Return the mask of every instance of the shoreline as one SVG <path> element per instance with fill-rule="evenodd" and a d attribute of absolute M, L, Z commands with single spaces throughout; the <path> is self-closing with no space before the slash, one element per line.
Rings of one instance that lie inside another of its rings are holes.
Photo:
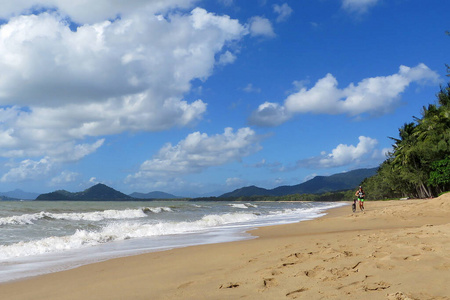
<path fill-rule="evenodd" d="M 238 204 L 226 202 L 224 208 L 231 207 L 227 213 L 217 215 L 211 212 L 207 211 L 200 215 L 198 220 L 178 223 L 178 222 L 163 221 L 168 234 L 159 231 L 158 227 L 144 223 L 143 226 L 129 226 L 126 221 L 124 227 L 118 227 L 112 232 L 95 231 L 96 235 L 84 237 L 78 237 L 74 234 L 69 233 L 66 238 L 59 238 L 55 241 L 42 240 L 44 245 L 39 244 L 39 238 L 35 242 L 19 244 L 14 249 L 3 248 L 1 252 L 3 257 L 8 254 L 39 250 L 39 248 L 49 249 L 50 251 L 37 256 L 14 257 L 11 261 L 3 261 L 0 265 L 0 283 L 11 282 L 42 275 L 73 269 L 81 266 L 117 258 L 162 251 L 191 246 L 230 242 L 256 238 L 247 232 L 260 227 L 282 224 L 294 223 L 322 216 L 327 209 L 344 205 L 344 203 L 317 203 L 309 205 L 304 202 L 298 203 L 292 207 L 275 202 L 275 207 L 263 205 L 260 213 L 258 206 L 251 204 Z M 85 241 L 88 245 L 97 239 L 101 240 L 102 236 L 109 239 L 109 233 L 113 237 L 111 242 L 103 243 L 93 246 L 75 248 L 62 252 L 52 252 L 52 245 L 69 244 L 73 239 L 76 243 Z M 135 207 L 128 215 L 134 216 L 135 211 L 149 210 L 157 214 L 170 209 L 167 203 L 161 203 L 154 212 L 151 208 Z M 117 238 L 129 233 L 128 229 L 132 229 L 131 234 L 141 235 L 145 238 L 123 239 Z M 121 212 L 120 208 L 112 207 L 110 212 Z M 82 219 L 85 215 L 77 215 L 76 217 Z M 180 234 L 170 234 L 170 230 L 176 232 Z M 51 216 L 57 219 L 58 215 Z M 173 206 L 174 210 L 179 207 Z M 182 207 L 187 203 L 183 202 Z M 88 218 L 92 216 L 86 214 Z M 156 232 L 156 236 L 151 235 Z M 263 213 L 269 211 L 269 214 Z"/>
<path fill-rule="evenodd" d="M 312 220 L 290 224 L 262 227 L 248 232 L 258 238 L 241 241 L 194 246 L 119 258 L 83 266 L 69 270 L 0 284 L 0 294 L 7 299 L 212 299 L 236 299 L 242 297 L 249 299 L 275 299 L 304 297 L 308 299 L 338 298 L 355 299 L 450 299 L 450 290 L 447 286 L 450 279 L 450 230 L 448 218 L 450 210 L 450 194 L 432 200 L 366 201 L 366 213 L 352 213 L 348 205 L 325 211 L 328 215 Z"/>

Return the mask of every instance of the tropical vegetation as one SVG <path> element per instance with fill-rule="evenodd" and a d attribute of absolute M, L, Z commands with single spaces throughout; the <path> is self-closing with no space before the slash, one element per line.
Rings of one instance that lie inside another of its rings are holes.
<path fill-rule="evenodd" d="M 413 122 L 405 123 L 399 130 L 399 138 L 390 137 L 394 142 L 392 152 L 389 153 L 387 158 L 381 165 L 376 175 L 365 180 L 363 184 L 368 196 L 372 199 L 382 199 L 402 197 L 424 198 L 433 197 L 450 190 L 450 82 L 445 86 L 441 86 L 436 103 L 424 106 L 421 112 L 421 117 L 414 117 Z M 450 69 L 446 64 L 448 73 L 450 77 Z"/>

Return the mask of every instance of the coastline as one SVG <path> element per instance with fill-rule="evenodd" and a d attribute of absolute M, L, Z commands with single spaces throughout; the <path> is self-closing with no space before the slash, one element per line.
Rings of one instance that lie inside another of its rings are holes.
<path fill-rule="evenodd" d="M 450 226 L 448 218 L 450 210 L 450 194 L 431 200 L 381 201 L 366 203 L 366 213 L 352 213 L 349 206 L 330 209 L 322 218 L 292 224 L 263 227 L 249 232 L 259 238 L 233 242 L 195 246 L 114 259 L 61 272 L 0 284 L 0 295 L 6 299 L 200 299 L 235 299 L 243 297 L 250 299 L 293 299 L 297 298 L 314 299 L 339 298 L 354 299 L 450 299 L 450 289 L 447 284 L 450 279 Z"/>

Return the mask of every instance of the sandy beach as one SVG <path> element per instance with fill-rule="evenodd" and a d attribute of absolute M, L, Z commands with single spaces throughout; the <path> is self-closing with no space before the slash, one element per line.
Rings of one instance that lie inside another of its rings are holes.
<path fill-rule="evenodd" d="M 426 200 L 382 201 L 366 202 L 366 212 L 352 213 L 350 206 L 330 210 L 326 217 L 294 224 L 260 228 L 251 233 L 259 238 L 237 242 L 197 246 L 116 259 L 84 266 L 70 270 L 8 283 L 0 284 L 0 299 L 20 299 L 233 299 L 450 299 L 450 193 L 437 198 Z"/>

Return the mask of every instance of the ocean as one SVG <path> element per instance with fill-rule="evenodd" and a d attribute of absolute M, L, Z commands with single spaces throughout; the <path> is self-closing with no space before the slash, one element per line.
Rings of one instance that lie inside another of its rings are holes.
<path fill-rule="evenodd" d="M 326 209 L 337 207 L 346 204 L 331 202 L 221 202 L 159 201 L 114 202 L 24 201 L 4 202 L 0 203 L 0 282 L 4 282 L 73 268 L 82 265 L 114 258 L 195 245 L 233 241 L 256 238 L 245 232 L 251 229 L 264 226 L 292 223 L 313 219 L 322 216 Z"/>

